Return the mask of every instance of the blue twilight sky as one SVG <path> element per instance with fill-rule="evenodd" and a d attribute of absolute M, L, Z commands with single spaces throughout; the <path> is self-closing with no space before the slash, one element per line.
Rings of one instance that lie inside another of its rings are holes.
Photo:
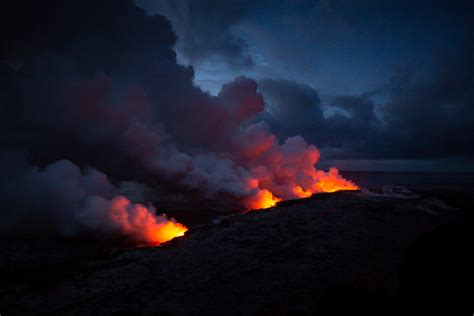
<path fill-rule="evenodd" d="M 196 84 L 216 95 L 222 84 L 240 75 L 247 75 L 257 79 L 270 78 L 283 78 L 305 83 L 316 89 L 321 94 L 360 94 L 378 88 L 388 80 L 392 68 L 401 65 L 416 65 L 420 71 L 429 71 L 439 54 L 461 44 L 471 14 L 462 3 L 402 1 L 261 1 L 256 4 L 248 1 L 196 1 L 182 2 L 140 0 L 136 1 L 150 13 L 164 14 L 171 20 L 178 35 L 177 53 L 182 63 L 193 65 L 196 73 Z M 221 37 L 213 33 L 213 29 L 226 34 Z M 197 39 L 190 45 L 189 38 Z"/>
<path fill-rule="evenodd" d="M 215 95 L 219 93 L 222 84 L 242 75 L 256 79 L 259 83 L 259 90 L 265 96 L 266 110 L 262 116 L 279 136 L 285 137 L 300 134 L 320 148 L 326 160 L 343 168 L 358 169 L 422 170 L 456 170 L 473 169 L 474 109 L 472 92 L 473 76 L 473 12 L 471 3 L 462 1 L 373 1 L 369 0 L 347 1 L 338 0 L 302 1 L 216 1 L 210 0 L 166 1 L 136 0 L 137 4 L 145 9 L 147 13 L 164 15 L 171 21 L 178 38 L 175 48 L 180 63 L 193 66 L 195 73 L 195 84 Z"/>

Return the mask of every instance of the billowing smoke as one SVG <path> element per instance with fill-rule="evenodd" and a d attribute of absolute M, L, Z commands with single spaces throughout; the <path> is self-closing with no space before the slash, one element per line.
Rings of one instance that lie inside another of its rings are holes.
<path fill-rule="evenodd" d="M 2 128 L 0 141 L 3 153 L 20 150 L 28 156 L 20 167 L 16 159 L 2 159 L 2 169 L 13 174 L 1 183 L 2 217 L 14 219 L 12 223 L 23 223 L 39 217 L 45 225 L 68 235 L 91 231 L 131 236 L 134 240 L 159 242 L 169 239 L 166 234 L 180 235 L 186 230 L 183 226 L 162 216 L 156 216 L 154 206 L 131 203 L 125 196 L 114 196 L 111 181 L 133 181 L 147 184 L 151 188 L 166 188 L 168 195 L 185 193 L 187 205 L 191 207 L 205 202 L 232 210 L 244 210 L 270 207 L 280 200 L 310 196 L 314 193 L 358 188 L 353 183 L 342 178 L 335 169 L 325 172 L 315 169 L 320 152 L 298 135 L 280 142 L 264 121 L 255 123 L 253 119 L 264 109 L 264 101 L 254 80 L 240 77 L 224 86 L 218 96 L 210 96 L 193 85 L 193 70 L 177 64 L 173 47 L 175 36 L 167 19 L 159 16 L 148 16 L 130 1 L 51 1 L 34 4 L 26 10 L 17 3 L 5 8 L 3 20 L 12 32 L 2 40 L 0 84 L 3 88 L 0 95 Z"/>
<path fill-rule="evenodd" d="M 123 196 L 114 194 L 114 187 L 103 173 L 92 168 L 83 171 L 68 160 L 61 160 L 47 166 L 43 169 L 27 166 L 21 153 L 6 151 L 2 151 L 3 166 L 7 160 L 15 159 L 9 163 L 10 170 L 0 170 L 9 178 L 2 178 L 0 185 L 2 196 L 2 228 L 8 230 L 20 226 L 24 227 L 33 232 L 56 232 L 67 236 L 71 236 L 87 232 L 104 234 L 112 236 L 121 235 L 128 236 L 137 243 L 150 243 L 159 244 L 181 235 L 188 231 L 186 227 L 163 215 L 156 215 L 156 209 L 151 205 L 144 205 L 137 203 L 133 203 Z"/>

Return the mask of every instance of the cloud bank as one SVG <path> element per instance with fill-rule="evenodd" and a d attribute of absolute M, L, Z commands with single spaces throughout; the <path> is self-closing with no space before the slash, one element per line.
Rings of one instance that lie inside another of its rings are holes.
<path fill-rule="evenodd" d="M 417 76 L 417 67 L 397 67 L 392 71 L 389 82 L 378 89 L 361 95 L 335 95 L 327 97 L 326 103 L 322 105 L 318 93 L 309 86 L 288 80 L 267 79 L 259 81 L 259 90 L 265 97 L 267 103 L 266 110 L 262 115 L 271 125 L 273 130 L 282 138 L 296 132 L 325 150 L 329 157 L 337 159 L 391 159 L 474 158 L 474 151 L 471 145 L 474 141 L 474 109 L 472 88 L 473 80 L 471 75 L 474 70 L 471 56 L 474 52 L 472 40 L 467 39 L 460 51 L 452 51 L 440 57 L 438 63 L 429 76 Z"/>

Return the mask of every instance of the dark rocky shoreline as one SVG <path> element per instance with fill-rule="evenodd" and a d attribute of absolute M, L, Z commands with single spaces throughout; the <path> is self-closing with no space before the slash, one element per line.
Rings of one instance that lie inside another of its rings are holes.
<path fill-rule="evenodd" d="M 429 256 L 418 258 L 418 240 L 428 239 L 423 247 L 432 247 L 430 240 L 441 240 L 447 244 L 439 246 L 439 257 L 447 269 L 460 269 L 453 279 L 431 274 L 434 279 L 451 281 L 445 293 L 457 293 L 456 285 L 463 283 L 459 274 L 467 270 L 467 239 L 463 240 L 473 199 L 473 188 L 428 188 L 414 192 L 397 189 L 366 192 L 344 192 L 317 195 L 308 199 L 284 202 L 271 209 L 218 218 L 213 223 L 194 227 L 183 237 L 156 248 L 111 248 L 109 243 L 86 240 L 54 241 L 26 238 L 22 240 L 3 240 L 1 258 L 2 289 L 0 293 L 0 313 L 7 315 L 39 314 L 202 315 L 248 315 L 329 314 L 358 311 L 379 314 L 391 314 L 413 303 L 412 287 L 420 285 L 416 293 L 422 302 L 424 288 L 417 281 L 418 269 L 429 272 L 441 262 L 429 262 L 424 269 L 423 260 L 432 260 Z M 450 249 L 449 259 L 442 256 L 445 250 Z M 463 307 L 462 299 L 456 307 Z M 443 283 L 435 284 L 442 290 Z"/>

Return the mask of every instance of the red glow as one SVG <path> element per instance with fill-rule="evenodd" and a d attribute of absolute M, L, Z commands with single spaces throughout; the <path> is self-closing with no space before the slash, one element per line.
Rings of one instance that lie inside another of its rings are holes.
<path fill-rule="evenodd" d="M 357 190 L 360 188 L 356 184 L 349 180 L 344 179 L 339 173 L 336 168 L 332 168 L 326 173 L 320 172 L 315 175 L 316 182 L 312 185 L 311 190 L 314 193 L 320 193 L 324 192 L 326 193 L 330 193 L 343 190 Z"/>
<path fill-rule="evenodd" d="M 306 187 L 304 188 L 298 184 L 291 185 L 289 190 L 291 195 L 288 199 L 295 199 L 311 197 L 313 194 L 320 193 L 331 193 L 346 190 L 358 190 L 359 188 L 356 184 L 349 180 L 344 179 L 336 168 L 332 168 L 327 172 L 326 172 L 313 168 L 308 181 L 306 181 Z M 284 200 L 281 198 L 276 196 L 269 190 L 265 188 L 260 188 L 259 192 L 249 204 L 249 208 L 254 210 L 267 208 L 275 206 L 278 202 Z M 251 179 L 248 184 L 253 187 L 259 187 L 259 181 L 255 179 Z"/>
<path fill-rule="evenodd" d="M 257 195 L 250 203 L 249 207 L 254 210 L 259 209 L 264 209 L 272 207 L 276 205 L 281 199 L 277 197 L 276 197 L 269 191 L 265 189 L 259 191 Z"/>
<path fill-rule="evenodd" d="M 297 185 L 292 188 L 292 192 L 299 198 L 303 198 L 312 196 L 312 192 L 309 190 L 304 190 L 300 187 L 302 186 Z"/>
<path fill-rule="evenodd" d="M 151 245 L 158 245 L 177 237 L 183 236 L 188 229 L 187 227 L 177 222 L 173 219 L 169 219 L 163 215 L 159 216 L 155 215 L 153 211 L 141 204 L 133 204 L 126 198 L 122 196 L 118 196 L 111 200 L 110 211 L 110 219 L 114 222 L 116 227 L 125 235 L 130 236 L 139 243 L 145 243 Z"/>

